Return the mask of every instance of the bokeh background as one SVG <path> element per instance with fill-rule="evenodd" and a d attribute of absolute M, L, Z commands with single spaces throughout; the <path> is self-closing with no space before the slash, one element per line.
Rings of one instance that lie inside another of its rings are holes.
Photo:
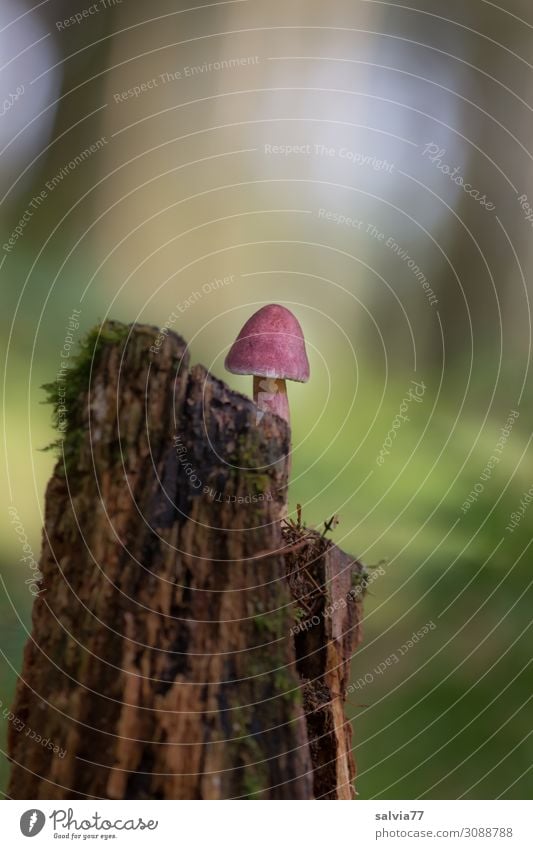
<path fill-rule="evenodd" d="M 361 798 L 530 798 L 533 784 L 531 588 L 532 488 L 531 265 L 533 186 L 533 14 L 528 0 L 412 0 L 412 4 L 379 1 L 239 0 L 210 3 L 45 0 L 36 5 L 4 0 L 0 7 L 0 194 L 3 385 L 3 440 L 0 611 L 0 787 L 5 790 L 8 766 L 5 756 L 6 717 L 31 620 L 30 573 L 8 511 L 15 508 L 35 554 L 39 553 L 44 491 L 55 457 L 40 450 L 55 438 L 41 385 L 55 378 L 73 309 L 81 310 L 76 339 L 106 317 L 162 325 L 177 307 L 180 316 L 173 328 L 189 340 L 192 356 L 240 391 L 251 392 L 248 380 L 225 374 L 222 359 L 244 320 L 263 303 L 280 302 L 296 312 L 308 340 L 312 377 L 309 385 L 290 385 L 294 449 L 290 509 L 301 503 L 308 526 L 339 514 L 334 541 L 370 565 L 385 561 L 366 601 L 363 642 L 353 659 L 354 692 L 349 695 Z M 413 381 L 423 388 L 392 437 L 386 441 Z M 428 631 L 404 650 L 414 632 Z"/>

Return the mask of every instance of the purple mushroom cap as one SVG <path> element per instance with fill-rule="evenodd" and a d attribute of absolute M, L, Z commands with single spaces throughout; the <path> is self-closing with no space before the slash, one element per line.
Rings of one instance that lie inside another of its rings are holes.
<path fill-rule="evenodd" d="M 309 378 L 309 366 L 302 329 L 296 317 L 285 307 L 275 304 L 270 304 L 260 309 L 247 320 L 227 355 L 225 361 L 225 366 L 228 371 L 237 374 L 255 375 L 301 382 L 307 382 Z"/>

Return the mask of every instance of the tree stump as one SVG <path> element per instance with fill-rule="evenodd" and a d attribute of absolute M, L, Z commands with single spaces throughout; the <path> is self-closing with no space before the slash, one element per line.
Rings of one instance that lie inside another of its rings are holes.
<path fill-rule="evenodd" d="M 353 576 L 362 576 L 362 566 L 318 534 L 283 519 L 286 504 L 289 432 L 284 420 L 268 414 L 258 419 L 255 405 L 198 366 L 189 369 L 187 345 L 177 336 L 151 327 L 108 322 L 90 334 L 63 382 L 48 386 L 61 436 L 56 445 L 61 454 L 47 488 L 39 592 L 34 602 L 32 632 L 26 647 L 10 723 L 9 751 L 12 767 L 8 796 L 17 799 L 210 799 L 233 798 L 280 799 L 351 798 L 355 770 L 350 751 L 351 732 L 343 707 L 350 658 L 360 636 L 360 597 L 351 592 Z"/>

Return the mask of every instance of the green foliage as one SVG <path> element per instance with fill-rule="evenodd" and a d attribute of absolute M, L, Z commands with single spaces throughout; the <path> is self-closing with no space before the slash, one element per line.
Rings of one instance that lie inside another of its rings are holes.
<path fill-rule="evenodd" d="M 129 326 L 116 321 L 109 321 L 101 325 L 97 325 L 90 330 L 79 344 L 78 352 L 69 360 L 70 364 L 61 385 L 62 396 L 60 398 L 60 385 L 58 380 L 44 384 L 42 388 L 46 396 L 43 403 L 52 405 L 52 421 L 55 429 L 61 434 L 42 450 L 54 450 L 58 456 L 64 456 L 67 469 L 70 468 L 78 454 L 84 434 L 79 419 L 80 406 L 82 399 L 89 389 L 92 371 L 97 368 L 103 351 L 106 346 L 121 343 L 129 335 Z M 66 429 L 60 430 L 61 422 L 66 420 Z M 62 408 L 66 408 L 66 412 L 62 413 Z"/>

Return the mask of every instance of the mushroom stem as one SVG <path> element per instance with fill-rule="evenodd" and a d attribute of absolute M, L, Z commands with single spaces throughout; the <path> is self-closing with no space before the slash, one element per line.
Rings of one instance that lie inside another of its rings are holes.
<path fill-rule="evenodd" d="M 267 412 L 273 413 L 283 418 L 290 424 L 290 414 L 285 380 L 254 375 L 253 380 L 253 399 L 259 410 L 264 413 Z"/>

